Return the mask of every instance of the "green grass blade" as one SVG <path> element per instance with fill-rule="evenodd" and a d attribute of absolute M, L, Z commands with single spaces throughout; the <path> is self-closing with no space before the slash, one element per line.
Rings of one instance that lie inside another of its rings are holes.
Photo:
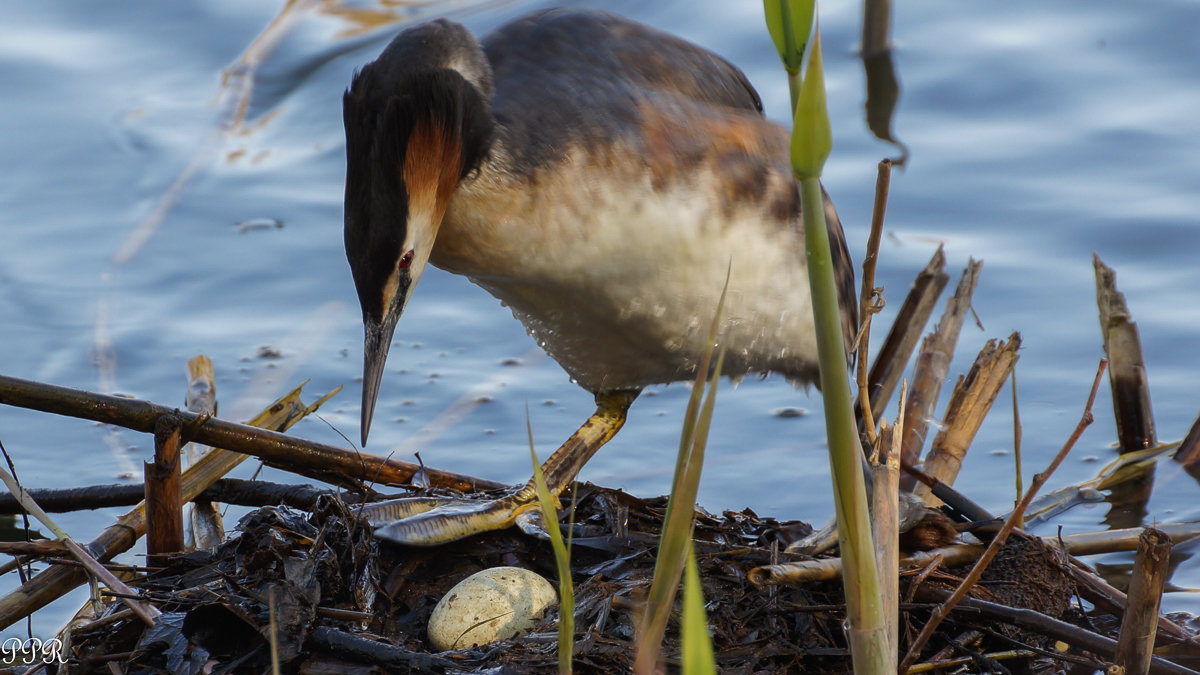
<path fill-rule="evenodd" d="M 728 283 L 727 279 L 711 326 L 705 351 L 700 362 L 684 422 L 674 478 L 656 559 L 654 576 L 648 596 L 645 613 L 640 623 L 634 673 L 652 673 L 656 667 L 663 638 L 683 572 L 686 553 L 690 548 L 695 512 L 695 502 L 702 469 L 704 452 L 724 356 L 723 347 L 718 354 L 716 366 L 709 375 L 711 357 L 716 345 L 716 338 Z M 707 374 L 708 396 L 703 398 Z"/>
<path fill-rule="evenodd" d="M 681 638 L 681 651 L 682 671 L 684 675 L 707 675 L 717 673 L 713 647 L 704 606 L 705 603 L 694 548 L 689 546 L 687 552 L 684 585 Z"/>
<path fill-rule="evenodd" d="M 556 563 L 559 585 L 560 613 L 560 621 L 558 629 L 558 657 L 560 674 L 570 675 L 573 671 L 574 623 L 575 604 L 570 564 L 570 555 L 559 526 L 554 497 L 550 493 L 534 447 L 531 424 L 527 409 L 527 428 L 531 457 L 534 468 L 534 479 L 538 500 L 546 530 L 550 537 Z"/>

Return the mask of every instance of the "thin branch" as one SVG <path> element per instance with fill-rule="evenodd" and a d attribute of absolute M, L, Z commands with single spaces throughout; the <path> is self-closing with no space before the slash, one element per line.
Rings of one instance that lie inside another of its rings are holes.
<path fill-rule="evenodd" d="M 1029 490 L 990 543 L 980 559 L 947 600 L 934 611 L 918 636 L 913 642 L 899 669 L 902 673 L 919 658 L 921 650 L 941 622 L 957 603 L 962 600 L 976 583 L 1005 542 L 1033 498 L 1065 458 L 1084 431 L 1094 420 L 1092 409 L 1107 361 L 1101 359 L 1083 414 L 1074 431 L 1044 472 L 1034 476 Z"/>

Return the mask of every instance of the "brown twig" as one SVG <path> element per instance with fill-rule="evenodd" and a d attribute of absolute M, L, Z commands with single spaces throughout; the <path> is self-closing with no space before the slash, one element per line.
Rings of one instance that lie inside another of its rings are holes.
<path fill-rule="evenodd" d="M 945 255 L 940 245 L 925 268 L 918 274 L 877 354 L 869 372 L 867 388 L 870 394 L 872 416 L 876 419 L 880 418 L 903 374 L 908 362 L 937 301 L 949 278 L 945 271 Z"/>
<path fill-rule="evenodd" d="M 881 289 L 874 286 L 876 270 L 890 183 L 891 160 L 885 158 L 879 162 L 874 203 L 866 253 L 863 262 L 863 276 L 860 294 L 859 316 L 861 325 L 856 339 L 857 357 L 856 366 L 859 391 L 859 411 L 863 421 L 862 426 L 871 444 L 875 443 L 875 419 L 871 407 L 867 368 L 867 355 L 872 318 L 883 308 Z"/>
<path fill-rule="evenodd" d="M 965 597 L 981 576 L 1002 546 L 1033 498 L 1065 458 L 1083 432 L 1093 421 L 1092 408 L 1107 362 L 1101 360 L 1082 416 L 1074 431 L 1046 469 L 1033 477 L 1029 490 L 990 543 L 984 553 L 948 599 L 933 612 L 931 617 L 910 647 L 899 669 L 902 673 L 919 658 L 921 649 L 951 609 Z"/>
<path fill-rule="evenodd" d="M 36 539 L 31 541 L 0 542 L 0 554 L 16 556 L 60 556 L 67 552 L 61 540 Z"/>
<path fill-rule="evenodd" d="M 972 522 L 981 522 L 995 520 L 995 516 L 984 508 L 950 486 L 914 467 L 902 462 L 901 469 L 914 483 L 920 483 L 926 486 L 932 495 L 936 497 L 959 514 L 966 520 Z"/>
<path fill-rule="evenodd" d="M 1014 608 L 974 598 L 962 598 L 956 610 L 976 613 L 1037 632 L 1085 650 L 1111 657 L 1115 654 L 1117 641 L 1097 634 L 1029 609 Z M 1155 656 L 1149 667 L 1149 672 L 1158 675 L 1197 675 L 1195 671 Z M 953 599 L 953 595 L 944 589 L 924 585 L 918 597 L 923 599 L 947 602 Z M 900 672 L 906 672 L 911 663 L 900 667 Z"/>
<path fill-rule="evenodd" d="M 89 574 L 107 584 L 112 589 L 123 590 L 132 590 L 98 562 L 92 552 L 85 550 L 70 538 L 68 534 L 57 525 L 20 485 L 14 475 L 0 467 L 0 478 L 21 503 L 24 510 L 36 518 L 56 535 L 64 548 L 74 557 Z M 155 619 L 161 612 L 138 599 L 127 599 L 125 603 L 149 625 L 153 625 Z"/>
<path fill-rule="evenodd" d="M 1071 564 L 1068 568 L 1080 596 L 1097 607 L 1115 616 L 1123 616 L 1128 605 L 1128 599 L 1125 593 L 1113 587 L 1072 554 L 1069 558 Z M 1177 643 L 1186 643 L 1191 654 L 1200 657 L 1200 641 L 1188 631 L 1161 614 L 1158 618 L 1158 636 L 1165 636 Z M 1138 532 L 1137 536 L 1124 535 L 1111 550 L 1116 551 L 1121 550 L 1126 551 L 1135 550 L 1137 545 L 1136 540 L 1142 528 L 1128 528 L 1130 529 L 1111 531 L 1115 534 Z M 1181 543 L 1195 537 L 1195 533 L 1179 533 L 1174 530 L 1179 524 L 1161 524 L 1158 529 L 1166 531 L 1176 543 Z M 1071 538 L 1090 535 L 1069 535 Z"/>
<path fill-rule="evenodd" d="M 460 665 L 453 660 L 406 649 L 388 643 L 372 640 L 328 627 L 316 627 L 306 639 L 304 645 L 306 651 L 336 655 L 340 661 L 369 664 L 373 667 L 399 672 L 407 672 L 411 670 L 436 672 L 459 669 Z"/>
<path fill-rule="evenodd" d="M 141 599 L 139 594 L 120 579 L 112 572 L 99 563 L 92 555 L 77 543 L 70 539 L 66 539 L 62 542 L 88 573 L 102 582 L 115 592 L 128 607 L 148 626 L 153 626 L 156 618 L 162 614 L 160 610 Z"/>
<path fill-rule="evenodd" d="M 994 652 L 968 656 L 948 657 L 930 661 L 912 666 L 908 671 L 908 675 L 914 675 L 927 672 L 952 670 L 962 667 L 967 667 L 978 664 L 979 660 L 990 661 L 1000 661 L 1014 659 L 1029 659 L 1037 656 L 1036 652 L 1026 649 L 1019 649 L 999 652 Z"/>
<path fill-rule="evenodd" d="M 104 395 L 0 375 L 0 403 L 122 426 L 137 431 L 152 433 L 157 419 L 165 414 L 176 413 L 184 422 L 186 439 L 260 458 L 267 464 L 309 477 L 341 484 L 348 478 L 390 485 L 404 485 L 420 469 L 419 465 L 305 440 L 275 432 L 182 411 L 144 401 Z M 462 491 L 505 487 L 498 483 L 424 467 L 432 486 Z"/>
<path fill-rule="evenodd" d="M 194 501 L 214 501 L 243 506 L 286 505 L 307 510 L 311 509 L 319 496 L 340 494 L 347 503 L 365 500 L 366 496 L 359 493 L 340 492 L 332 488 L 324 488 L 308 485 L 286 484 L 257 480 L 248 480 L 224 478 L 217 481 L 197 496 Z M 26 491 L 49 513 L 65 512 L 137 505 L 144 497 L 144 486 L 140 484 L 126 485 L 104 485 L 65 489 L 45 489 L 30 488 Z M 0 516 L 22 512 L 18 502 L 10 493 L 0 493 Z"/>
<path fill-rule="evenodd" d="M 888 52 L 892 20 L 892 0 L 865 0 L 862 33 L 862 49 L 864 54 L 870 55 Z"/>

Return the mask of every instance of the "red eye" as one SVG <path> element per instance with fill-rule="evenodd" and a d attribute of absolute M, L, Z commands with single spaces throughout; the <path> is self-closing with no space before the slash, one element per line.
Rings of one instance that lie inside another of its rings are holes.
<path fill-rule="evenodd" d="M 411 264 L 414 256 L 414 252 L 410 250 L 403 255 L 399 262 L 399 266 L 401 269 L 409 267 Z"/>

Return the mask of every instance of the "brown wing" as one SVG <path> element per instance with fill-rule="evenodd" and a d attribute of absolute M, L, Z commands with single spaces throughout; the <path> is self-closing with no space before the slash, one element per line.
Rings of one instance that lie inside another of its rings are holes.
<path fill-rule="evenodd" d="M 762 113 L 761 100 L 743 72 L 714 53 L 679 38 L 613 14 L 589 10 L 552 10 L 529 15 L 506 25 L 484 38 L 483 45 L 494 72 L 495 90 L 491 106 L 499 124 L 509 135 L 508 147 L 514 149 L 513 170 L 526 174 L 563 158 L 566 148 L 597 148 L 613 145 L 638 127 L 640 103 L 650 96 L 661 96 Z"/>

